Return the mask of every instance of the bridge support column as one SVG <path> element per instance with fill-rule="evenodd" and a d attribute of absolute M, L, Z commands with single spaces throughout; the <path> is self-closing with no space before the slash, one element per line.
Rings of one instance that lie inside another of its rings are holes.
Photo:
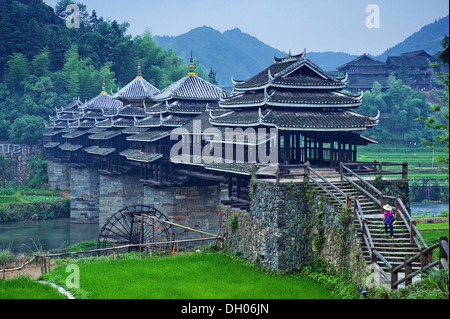
<path fill-rule="evenodd" d="M 99 177 L 99 225 L 100 229 L 106 222 L 109 217 L 118 211 L 128 206 L 142 204 L 143 200 L 144 188 L 139 181 L 140 177 L 139 175 L 111 175 L 101 174 Z"/>
<path fill-rule="evenodd" d="M 218 185 L 213 185 L 209 186 L 164 187 L 158 187 L 144 186 L 144 197 L 143 204 L 153 206 L 170 218 L 172 222 L 197 230 L 201 230 L 216 235 L 219 229 L 218 212 L 218 205 L 220 205 L 220 200 L 224 198 L 224 194 Z M 196 239 L 202 237 L 208 237 L 209 236 L 178 227 L 174 227 L 176 239 Z M 185 248 L 192 248 L 200 245 L 200 242 L 187 243 L 181 247 Z M 208 245 L 210 241 L 203 244 Z"/>
<path fill-rule="evenodd" d="M 72 167 L 70 171 L 71 172 L 70 181 L 71 196 L 70 207 L 70 217 L 71 223 L 99 223 L 99 177 L 98 170 L 93 168 L 78 168 Z"/>
<path fill-rule="evenodd" d="M 47 164 L 47 168 L 48 182 L 51 189 L 59 189 L 65 191 L 70 190 L 70 168 L 68 163 L 64 162 L 60 162 L 48 161 Z"/>

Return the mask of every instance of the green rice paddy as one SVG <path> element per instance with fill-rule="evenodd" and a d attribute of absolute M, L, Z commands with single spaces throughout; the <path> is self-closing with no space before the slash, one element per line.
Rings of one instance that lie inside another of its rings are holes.
<path fill-rule="evenodd" d="M 110 259 L 98 259 L 94 261 L 83 261 L 75 264 L 79 267 L 80 288 L 69 290 L 78 298 L 107 299 L 235 299 L 328 299 L 333 298 L 332 292 L 311 279 L 300 275 L 282 275 L 277 273 L 260 271 L 261 269 L 219 253 L 187 253 L 164 257 L 153 257 L 140 259 L 139 257 L 116 260 Z M 66 271 L 67 263 L 63 263 L 43 277 L 56 283 L 65 288 L 67 275 Z"/>
<path fill-rule="evenodd" d="M 443 181 L 448 181 L 449 176 L 448 171 L 443 169 L 443 164 L 438 162 L 435 157 L 438 155 L 445 155 L 442 153 L 436 153 L 421 144 L 414 149 L 402 144 L 370 144 L 372 145 L 362 146 L 358 148 L 358 152 L 357 161 L 363 161 L 394 162 L 399 163 L 404 162 L 408 162 L 408 177 L 412 179 L 431 178 Z"/>

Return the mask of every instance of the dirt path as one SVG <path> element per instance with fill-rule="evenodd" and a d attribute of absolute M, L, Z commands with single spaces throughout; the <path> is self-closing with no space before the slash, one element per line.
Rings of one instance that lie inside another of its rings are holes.
<path fill-rule="evenodd" d="M 16 278 L 20 276 L 25 276 L 29 277 L 34 280 L 38 278 L 41 274 L 41 267 L 39 263 L 31 263 L 27 265 L 21 270 L 17 271 L 5 272 L 5 279 L 9 279 Z M 55 266 L 55 264 L 51 262 L 51 268 Z M 0 270 L 0 277 L 1 279 L 3 275 L 1 272 L 1 268 Z"/>

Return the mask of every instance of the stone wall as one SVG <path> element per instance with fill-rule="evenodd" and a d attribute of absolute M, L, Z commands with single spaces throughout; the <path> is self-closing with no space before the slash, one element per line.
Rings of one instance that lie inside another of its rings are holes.
<path fill-rule="evenodd" d="M 201 230 L 216 235 L 219 229 L 218 212 L 218 208 L 223 193 L 218 185 L 210 186 L 196 186 L 174 187 L 165 187 L 159 188 L 144 186 L 144 195 L 143 204 L 154 207 L 170 218 L 172 222 L 197 230 Z M 180 227 L 175 227 L 175 239 L 193 239 L 200 238 L 200 234 Z M 191 243 L 180 245 L 181 248 L 192 248 L 200 245 L 200 241 Z M 208 237 L 206 234 L 202 237 Z"/>
<path fill-rule="evenodd" d="M 49 189 L 57 189 L 61 190 L 66 191 L 70 190 L 70 184 L 71 180 L 70 175 L 70 168 L 68 163 L 64 162 L 55 162 L 48 160 L 47 163 L 47 170 Z"/>
<path fill-rule="evenodd" d="M 223 207 L 220 210 L 220 222 L 221 230 L 227 232 L 227 248 L 251 261 L 258 261 L 261 265 L 282 271 L 300 268 L 319 259 L 324 260 L 328 266 L 329 270 L 340 271 L 344 269 L 359 273 L 364 265 L 356 230 L 353 225 L 353 217 L 346 212 L 338 210 L 331 205 L 323 198 L 317 195 L 314 188 L 305 183 L 276 184 L 271 182 L 254 181 L 250 190 L 252 202 L 250 213 Z"/>
<path fill-rule="evenodd" d="M 109 217 L 118 211 L 128 206 L 143 204 L 144 189 L 139 180 L 141 176 L 137 175 L 99 175 L 99 227 L 101 228 L 106 222 Z"/>
<path fill-rule="evenodd" d="M 98 169 L 90 168 L 78 168 L 72 167 L 70 171 L 70 185 L 71 195 L 70 206 L 71 212 L 70 217 L 71 223 L 99 223 L 99 191 L 100 181 Z"/>

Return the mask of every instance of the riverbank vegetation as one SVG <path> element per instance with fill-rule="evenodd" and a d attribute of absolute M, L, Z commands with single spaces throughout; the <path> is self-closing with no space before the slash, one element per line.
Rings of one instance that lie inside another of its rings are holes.
<path fill-rule="evenodd" d="M 65 197 L 59 190 L 39 189 L 34 189 L 19 186 L 15 187 L 0 188 L 0 223 L 5 222 L 11 222 L 34 219 L 41 220 L 65 217 L 69 217 L 70 213 L 70 199 Z"/>

